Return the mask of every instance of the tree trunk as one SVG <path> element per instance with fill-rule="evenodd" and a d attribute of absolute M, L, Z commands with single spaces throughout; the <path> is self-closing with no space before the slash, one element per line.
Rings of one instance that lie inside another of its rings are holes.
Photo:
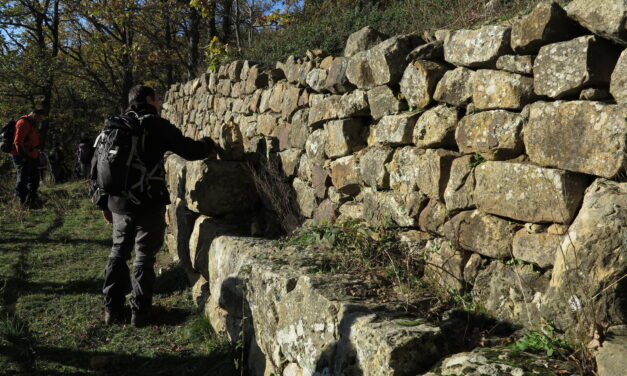
<path fill-rule="evenodd" d="M 231 35 L 231 30 L 232 22 L 231 24 L 232 6 L 232 0 L 224 0 L 223 7 L 222 20 L 223 36 L 222 41 L 225 43 L 229 43 Z"/>
<path fill-rule="evenodd" d="M 195 78 L 197 74 L 199 59 L 200 24 L 201 20 L 201 15 L 196 8 L 190 7 L 189 21 L 189 25 L 188 50 L 189 60 L 187 66 L 187 79 L 190 80 Z"/>

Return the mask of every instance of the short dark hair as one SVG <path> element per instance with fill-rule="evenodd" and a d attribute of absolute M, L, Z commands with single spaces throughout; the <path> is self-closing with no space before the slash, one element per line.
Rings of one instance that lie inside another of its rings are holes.
<path fill-rule="evenodd" d="M 156 96 L 155 90 L 151 87 L 140 84 L 133 86 L 129 92 L 128 98 L 129 102 L 129 106 L 147 103 L 145 98 L 150 97 L 155 98 Z"/>

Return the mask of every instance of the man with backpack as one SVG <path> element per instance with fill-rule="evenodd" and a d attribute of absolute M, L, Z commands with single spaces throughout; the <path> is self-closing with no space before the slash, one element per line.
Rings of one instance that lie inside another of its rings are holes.
<path fill-rule="evenodd" d="M 16 196 L 19 200 L 21 204 L 29 206 L 31 208 L 37 208 L 41 207 L 41 203 L 38 197 L 38 191 L 40 180 L 40 174 L 39 170 L 40 160 L 40 142 L 38 130 L 38 124 L 41 124 L 45 118 L 45 112 L 39 109 L 35 109 L 29 114 L 21 117 L 15 124 L 13 132 L 13 142 L 9 152 L 12 156 L 13 162 L 16 169 Z M 11 138 L 11 135 L 3 135 L 3 138 Z M 4 131 L 9 134 L 12 129 L 8 129 Z"/>
<path fill-rule="evenodd" d="M 125 114 L 107 119 L 103 132 L 98 137 L 92 164 L 92 179 L 97 187 L 93 199 L 103 210 L 104 219 L 113 226 L 113 245 L 105 268 L 103 289 L 105 310 L 105 324 L 110 325 L 122 319 L 126 293 L 132 291 L 130 303 L 132 312 L 131 324 L 140 327 L 146 325 L 152 304 L 153 287 L 155 279 L 154 266 L 156 252 L 162 247 L 165 230 L 165 205 L 170 203 L 166 185 L 163 159 L 165 151 L 171 151 L 189 160 L 198 160 L 208 157 L 215 147 L 210 138 L 205 138 L 199 141 L 186 137 L 174 125 L 159 116 L 161 102 L 151 87 L 136 84 L 129 92 L 129 107 Z M 128 261 L 135 246 L 133 278 L 129 277 Z"/>

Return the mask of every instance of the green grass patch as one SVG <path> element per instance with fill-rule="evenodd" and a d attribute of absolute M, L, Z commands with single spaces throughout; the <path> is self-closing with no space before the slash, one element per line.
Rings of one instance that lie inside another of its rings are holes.
<path fill-rule="evenodd" d="M 7 375 L 79 375 L 102 374 L 137 375 L 179 375 L 235 374 L 233 350 L 227 341 L 214 333 L 209 322 L 198 313 L 185 282 L 184 272 L 171 262 L 165 251 L 159 252 L 155 269 L 158 274 L 156 281 L 152 324 L 138 330 L 127 323 L 110 327 L 104 326 L 101 290 L 103 271 L 111 243 L 111 227 L 105 223 L 99 210 L 92 206 L 87 197 L 87 188 L 84 182 L 74 182 L 52 187 L 43 187 L 41 194 L 45 207 L 41 210 L 26 210 L 15 204 L 10 195 L 11 182 L 3 182 L 0 208 L 4 213 L 0 220 L 0 370 Z"/>

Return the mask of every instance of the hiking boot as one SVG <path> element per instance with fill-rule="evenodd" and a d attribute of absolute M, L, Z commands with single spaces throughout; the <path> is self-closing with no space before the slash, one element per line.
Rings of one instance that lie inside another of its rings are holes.
<path fill-rule="evenodd" d="M 137 328 L 143 327 L 147 325 L 148 321 L 148 314 L 143 312 L 136 311 L 132 311 L 131 321 L 131 325 L 132 325 Z"/>
<path fill-rule="evenodd" d="M 120 322 L 121 316 L 121 312 L 115 311 L 109 311 L 105 310 L 104 317 L 104 322 L 106 326 L 110 326 L 116 323 Z"/>

